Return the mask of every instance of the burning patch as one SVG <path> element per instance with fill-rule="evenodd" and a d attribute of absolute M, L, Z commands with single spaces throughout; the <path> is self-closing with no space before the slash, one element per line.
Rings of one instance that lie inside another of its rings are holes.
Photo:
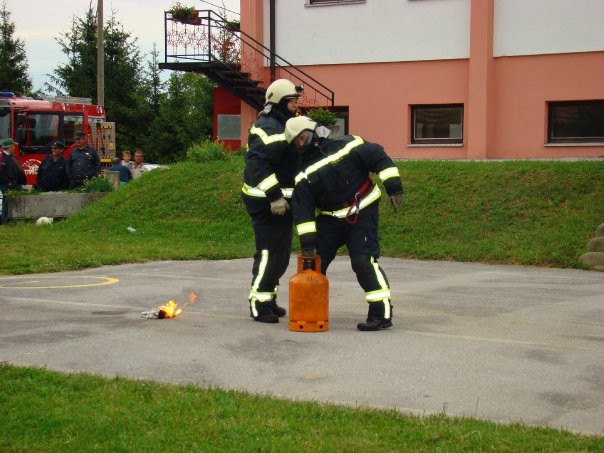
<path fill-rule="evenodd" d="M 141 313 L 141 316 L 150 319 L 167 319 L 174 318 L 178 316 L 183 312 L 184 308 L 194 303 L 197 299 L 196 293 L 189 293 L 189 301 L 181 305 L 171 300 L 164 305 L 156 309 L 151 310 L 147 311 Z"/>

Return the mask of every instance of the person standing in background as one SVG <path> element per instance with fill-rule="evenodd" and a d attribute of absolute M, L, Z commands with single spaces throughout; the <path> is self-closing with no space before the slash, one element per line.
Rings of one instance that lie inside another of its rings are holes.
<path fill-rule="evenodd" d="M 133 165 L 131 152 L 126 150 L 122 152 L 122 162 L 121 160 L 122 165 L 126 166 L 131 172 L 132 168 L 132 164 Z"/>
<path fill-rule="evenodd" d="M 7 194 L 8 190 L 18 190 L 24 181 L 25 175 L 22 169 L 16 164 L 16 160 L 12 154 L 15 143 L 11 138 L 5 138 L 0 143 L 2 149 L 0 152 L 0 224 L 6 224 L 8 221 L 8 199 Z"/>
<path fill-rule="evenodd" d="M 125 184 L 132 179 L 132 175 L 130 171 L 127 167 L 122 164 L 122 159 L 118 157 L 113 159 L 113 165 L 107 170 L 110 172 L 115 172 L 119 173 L 119 177 L 120 185 L 121 186 Z"/>
<path fill-rule="evenodd" d="M 135 179 L 139 177 L 148 170 L 144 166 L 144 154 L 142 150 L 136 150 L 134 154 L 134 161 L 130 169 L 132 174 L 132 178 Z"/>
<path fill-rule="evenodd" d="M 86 181 L 91 179 L 99 173 L 100 169 L 100 159 L 95 149 L 87 144 L 87 139 L 84 132 L 79 131 L 74 134 L 76 142 L 76 148 L 73 150 L 68 159 L 68 168 L 70 180 L 70 188 L 72 189 L 81 187 Z"/>
<path fill-rule="evenodd" d="M 52 155 L 44 158 L 38 170 L 37 177 L 37 188 L 43 192 L 67 190 L 69 187 L 68 162 L 63 156 L 65 145 L 59 141 L 55 141 L 52 146 Z"/>

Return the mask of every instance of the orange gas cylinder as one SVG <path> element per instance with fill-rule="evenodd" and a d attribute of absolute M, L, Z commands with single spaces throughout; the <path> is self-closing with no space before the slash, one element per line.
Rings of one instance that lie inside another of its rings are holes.
<path fill-rule="evenodd" d="M 316 332 L 327 331 L 329 327 L 328 316 L 328 297 L 329 287 L 327 277 L 320 273 L 321 265 L 320 256 L 306 257 L 298 256 L 298 272 L 290 278 L 289 285 L 289 330 L 300 332 Z"/>

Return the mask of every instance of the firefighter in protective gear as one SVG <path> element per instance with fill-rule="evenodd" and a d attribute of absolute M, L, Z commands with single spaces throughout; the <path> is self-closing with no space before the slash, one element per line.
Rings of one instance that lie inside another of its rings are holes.
<path fill-rule="evenodd" d="M 370 179 L 370 173 L 375 173 L 381 180 L 395 209 L 402 202 L 403 187 L 398 169 L 380 145 L 368 142 L 359 137 L 347 135 L 336 139 L 328 138 L 329 130 L 317 124 L 309 118 L 302 116 L 287 120 L 285 133 L 286 139 L 301 156 L 301 172 L 296 176 L 292 207 L 294 222 L 300 239 L 303 256 L 313 256 L 316 252 L 321 256 L 322 271 L 324 275 L 340 247 L 346 245 L 348 249 L 352 267 L 359 283 L 365 292 L 365 299 L 369 303 L 367 320 L 358 324 L 357 329 L 364 331 L 375 331 L 392 327 L 392 310 L 390 289 L 386 275 L 378 262 L 380 252 L 378 231 L 380 188 Z"/>
<path fill-rule="evenodd" d="M 290 257 L 293 224 L 289 202 L 292 194 L 297 166 L 297 158 L 289 150 L 289 146 L 284 135 L 285 122 L 294 116 L 298 108 L 296 103 L 303 88 L 285 79 L 278 79 L 269 86 L 266 92 L 266 102 L 265 107 L 250 130 L 248 138 L 248 151 L 245 157 L 244 181 L 241 196 L 251 219 L 255 237 L 256 249 L 252 271 L 252 281 L 249 294 L 250 314 L 256 322 L 275 323 L 286 314 L 286 310 L 277 305 L 276 297 L 280 279 L 287 269 Z"/>

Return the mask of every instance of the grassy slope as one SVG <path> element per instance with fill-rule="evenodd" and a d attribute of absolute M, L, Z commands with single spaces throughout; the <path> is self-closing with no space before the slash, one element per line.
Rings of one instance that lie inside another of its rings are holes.
<path fill-rule="evenodd" d="M 420 161 L 402 164 L 402 174 L 409 192 L 402 219 L 388 215 L 383 219 L 384 255 L 394 256 L 566 267 L 574 267 L 600 223 L 604 222 L 604 162 L 506 162 L 474 163 Z"/>
<path fill-rule="evenodd" d="M 413 161 L 399 162 L 407 193 L 403 207 L 395 215 L 386 203 L 382 204 L 381 230 L 383 254 L 387 256 L 491 262 L 561 267 L 574 267 L 599 223 L 604 221 L 604 161 L 568 162 L 493 162 L 489 163 Z M 27 223 L 0 228 L 3 245 L 0 273 L 6 274 L 51 271 L 146 260 L 207 258 L 222 259 L 252 256 L 254 247 L 251 227 L 239 195 L 243 163 L 241 158 L 204 164 L 182 163 L 163 171 L 155 171 L 129 184 L 66 221 L 42 228 Z M 127 226 L 135 227 L 136 233 L 127 233 Z"/>

